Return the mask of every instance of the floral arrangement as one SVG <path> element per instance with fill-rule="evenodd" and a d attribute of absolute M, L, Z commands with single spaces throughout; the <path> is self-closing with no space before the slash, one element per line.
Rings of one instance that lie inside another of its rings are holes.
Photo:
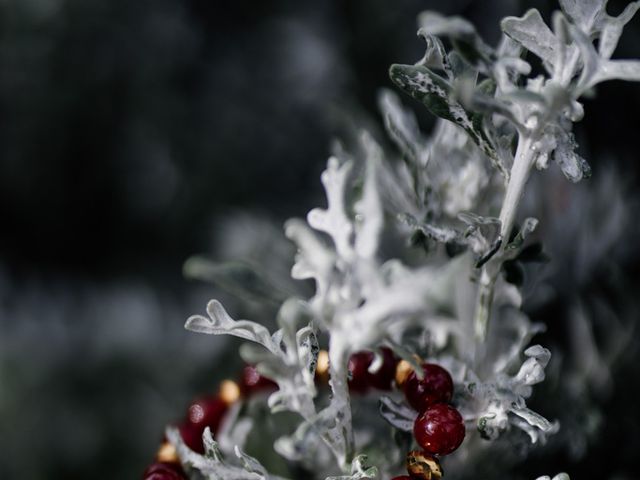
<path fill-rule="evenodd" d="M 522 278 L 529 264 L 546 260 L 540 244 L 530 240 L 539 220 L 518 216 L 530 175 L 537 170 L 558 168 L 571 183 L 590 177 L 590 166 L 577 152 L 572 127 L 585 115 L 580 99 L 601 82 L 614 79 L 640 80 L 640 61 L 611 59 L 624 26 L 640 7 L 640 1 L 629 4 L 617 18 L 606 13 L 606 0 L 560 0 L 561 11 L 554 12 L 550 27 L 536 10 L 502 20 L 503 37 L 496 48 L 487 45 L 468 21 L 427 11 L 419 16 L 419 35 L 426 44 L 426 55 L 414 65 L 391 65 L 390 78 L 399 89 L 425 106 L 438 120 L 430 137 L 421 133 L 414 115 L 393 91 L 382 91 L 378 99 L 387 136 L 384 144 L 367 131 L 360 131 L 352 141 L 336 145 L 321 178 L 328 206 L 311 210 L 305 219 L 292 219 L 285 224 L 285 235 L 298 247 L 291 277 L 313 282 L 314 291 L 306 296 L 306 281 L 295 291 L 284 292 L 279 283 L 244 265 L 222 266 L 194 258 L 186 268 L 194 276 L 212 277 L 243 297 L 280 302 L 275 331 L 251 320 L 235 320 L 216 299 L 207 304 L 206 314 L 189 317 L 185 328 L 199 333 L 236 336 L 247 341 L 239 352 L 248 365 L 239 381 L 223 381 L 218 395 L 193 402 L 183 423 L 168 428 L 156 462 L 145 473 L 145 479 L 253 479 L 312 478 L 332 480 L 385 479 L 502 478 L 502 471 L 560 432 L 564 425 L 527 406 L 535 385 L 543 381 L 552 352 L 531 340 L 546 326 L 530 321 L 522 310 Z M 260 459 L 245 452 L 264 451 L 272 445 L 272 454 Z"/>

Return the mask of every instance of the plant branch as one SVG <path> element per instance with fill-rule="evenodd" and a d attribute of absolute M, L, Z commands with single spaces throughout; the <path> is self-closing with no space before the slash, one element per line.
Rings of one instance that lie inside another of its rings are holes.
<path fill-rule="evenodd" d="M 503 260 L 502 253 L 508 245 L 518 207 L 522 198 L 528 177 L 536 158 L 536 153 L 532 146 L 534 142 L 533 137 L 520 135 L 519 140 L 507 187 L 501 209 L 500 216 L 501 225 L 500 230 L 500 236 L 503 240 L 500 251 L 495 255 L 483 266 L 480 274 L 478 291 L 474 316 L 474 331 L 477 340 L 481 342 L 485 341 L 489 323 L 494 294 L 495 283 L 502 266 Z"/>

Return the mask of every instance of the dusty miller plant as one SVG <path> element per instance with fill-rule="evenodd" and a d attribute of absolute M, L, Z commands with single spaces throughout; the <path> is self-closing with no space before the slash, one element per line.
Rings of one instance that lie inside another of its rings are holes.
<path fill-rule="evenodd" d="M 543 381 L 551 351 L 530 341 L 545 325 L 532 323 L 522 311 L 516 267 L 539 253 L 526 238 L 538 225 L 534 217 L 516 223 L 518 208 L 531 172 L 556 165 L 571 183 L 590 176 L 589 164 L 577 153 L 572 127 L 585 114 L 579 99 L 601 82 L 613 79 L 640 80 L 640 61 L 610 59 L 625 25 L 640 6 L 640 2 L 630 3 L 617 18 L 606 14 L 606 0 L 560 0 L 561 11 L 554 12 L 550 27 L 536 10 L 502 20 L 503 37 L 495 49 L 486 44 L 465 19 L 426 12 L 419 16 L 419 35 L 426 44 L 426 54 L 414 65 L 394 65 L 389 69 L 392 82 L 439 118 L 431 136 L 423 135 L 413 114 L 392 91 L 381 91 L 379 103 L 387 135 L 396 150 L 387 152 L 369 133 L 362 131 L 351 149 L 337 145 L 321 177 L 328 206 L 311 210 L 305 219 L 288 220 L 284 233 L 298 248 L 291 277 L 314 282 L 315 290 L 309 299 L 293 293 L 280 304 L 275 332 L 251 320 L 235 320 L 216 299 L 207 305 L 207 315 L 189 317 L 185 328 L 201 333 L 234 335 L 250 342 L 241 349 L 241 356 L 280 387 L 267 401 L 271 412 L 292 412 L 299 426 L 276 440 L 273 448 L 280 456 L 313 472 L 314 478 L 341 479 L 389 478 L 400 473 L 415 412 L 394 394 L 379 399 L 379 408 L 358 423 L 352 406 L 361 402 L 366 413 L 367 400 L 349 396 L 347 362 L 352 353 L 388 346 L 399 356 L 416 365 L 414 354 L 435 359 L 449 369 L 455 381 L 455 404 L 463 415 L 468 433 L 461 448 L 444 462 L 448 477 L 463 477 L 490 455 L 498 471 L 559 430 L 560 424 L 526 407 L 534 385 Z M 207 429 L 204 434 L 205 456 L 189 451 L 174 428 L 166 432 L 193 478 L 220 479 L 280 479 L 242 449 L 255 423 L 237 408 L 216 440 Z M 226 269 L 197 259 L 188 268 L 196 275 L 208 272 L 252 298 L 282 298 L 271 283 L 255 272 Z M 319 347 L 327 347 L 330 360 L 330 395 L 322 395 L 313 381 Z M 379 354 L 370 369 L 375 370 L 382 363 Z"/>

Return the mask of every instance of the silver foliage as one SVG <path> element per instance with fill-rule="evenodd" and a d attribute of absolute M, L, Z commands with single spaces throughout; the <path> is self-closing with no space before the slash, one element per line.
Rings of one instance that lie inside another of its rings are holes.
<path fill-rule="evenodd" d="M 307 300 L 291 297 L 283 301 L 278 314 L 278 330 L 273 333 L 254 321 L 232 319 L 219 302 L 212 300 L 207 307 L 208 317 L 197 315 L 189 318 L 185 328 L 202 333 L 233 335 L 253 343 L 242 347 L 241 355 L 280 387 L 268 400 L 271 410 L 295 412 L 302 419 L 295 431 L 277 440 L 274 448 L 282 457 L 328 474 L 327 480 L 354 480 L 391 475 L 401 454 L 397 445 L 356 429 L 348 385 L 347 361 L 352 353 L 387 346 L 416 365 L 413 353 L 433 357 L 449 368 L 456 384 L 456 404 L 465 418 L 468 434 L 459 458 L 471 458 L 484 448 L 508 448 L 518 435 L 528 437 L 530 444 L 543 443 L 561 427 L 526 406 L 534 386 L 544 380 L 552 352 L 539 345 L 527 345 L 545 327 L 531 322 L 521 310 L 522 295 L 517 285 L 502 275 L 506 263 L 517 259 L 538 222 L 528 217 L 519 229 L 514 225 L 519 205 L 532 168 L 545 169 L 551 159 L 571 182 L 590 176 L 590 166 L 577 153 L 572 127 L 585 114 L 579 98 L 600 82 L 611 79 L 640 80 L 640 61 L 610 60 L 623 28 L 640 6 L 639 2 L 632 3 L 617 18 L 607 15 L 605 0 L 560 1 L 563 12 L 555 12 L 550 28 L 537 10 L 502 20 L 504 36 L 497 49 L 487 45 L 468 21 L 428 12 L 421 14 L 419 34 L 428 46 L 424 57 L 415 65 L 393 65 L 390 70 L 391 80 L 440 118 L 431 137 L 422 134 L 413 115 L 392 92 L 382 91 L 378 101 L 388 136 L 397 147 L 402 161 L 397 163 L 366 131 L 359 134 L 357 151 L 350 155 L 340 152 L 330 158 L 321 177 L 327 200 L 326 208 L 313 208 L 305 219 L 288 220 L 284 233 L 298 248 L 291 274 L 294 279 L 312 279 L 316 290 Z M 238 462 L 226 464 L 209 432 L 205 433 L 206 456 L 189 452 L 173 429 L 167 435 L 177 447 L 184 464 L 208 478 L 271 478 L 258 461 L 235 449 Z M 313 381 L 319 337 L 328 339 L 331 396 L 322 404 Z M 414 411 L 395 398 L 383 397 L 379 414 L 398 431 L 409 431 Z M 419 261 L 405 250 L 389 254 L 379 247 L 387 235 L 405 236 L 425 246 L 426 256 Z M 523 52 L 529 51 L 542 60 L 546 74 L 533 77 Z M 387 454 L 372 456 L 377 467 L 368 467 L 362 454 L 377 442 Z M 448 53 L 438 36 L 447 36 L 455 50 Z M 461 250 L 450 259 L 442 245 Z M 567 479 L 566 474 L 558 474 L 553 480 Z"/>

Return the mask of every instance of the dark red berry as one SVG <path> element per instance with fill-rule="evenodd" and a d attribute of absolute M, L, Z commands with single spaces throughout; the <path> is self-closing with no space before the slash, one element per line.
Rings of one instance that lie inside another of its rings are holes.
<path fill-rule="evenodd" d="M 450 453 L 457 449 L 463 441 L 465 434 L 465 426 L 461 415 L 456 409 L 444 403 L 440 403 L 432 406 L 425 410 L 415 421 L 413 433 L 417 442 L 426 452 L 437 455 L 445 455 Z"/>
<path fill-rule="evenodd" d="M 143 475 L 143 480 L 185 480 L 187 478 L 179 464 L 172 464 L 157 462 L 150 465 L 145 471 Z"/>
<path fill-rule="evenodd" d="M 361 351 L 351 355 L 348 362 L 348 367 L 349 377 L 348 382 L 350 390 L 357 393 L 364 393 L 370 388 L 370 376 L 368 369 L 374 358 L 374 354 L 369 351 Z"/>
<path fill-rule="evenodd" d="M 183 441 L 190 449 L 198 453 L 204 453 L 204 448 L 202 440 L 202 434 L 205 428 L 198 425 L 193 425 L 187 421 L 183 421 L 178 427 L 180 433 Z"/>
<path fill-rule="evenodd" d="M 223 417 L 229 407 L 224 401 L 217 397 L 212 396 L 196 400 L 189 406 L 187 414 L 187 419 L 191 424 L 201 426 L 203 429 L 208 426 L 215 433 L 218 429 Z"/>
<path fill-rule="evenodd" d="M 406 475 L 400 475 L 402 476 L 397 476 L 392 478 L 391 480 L 411 480 L 411 477 L 410 477 Z"/>
<path fill-rule="evenodd" d="M 255 393 L 267 391 L 272 391 L 277 389 L 277 384 L 271 380 L 259 374 L 255 367 L 251 366 L 246 366 L 242 372 L 240 382 L 240 389 L 243 396 L 247 397 Z"/>
<path fill-rule="evenodd" d="M 373 387 L 382 390 L 390 390 L 395 376 L 397 360 L 392 351 L 392 350 L 386 347 L 382 347 L 381 350 L 382 358 L 383 362 L 378 371 L 374 373 L 369 373 L 370 382 Z"/>
<path fill-rule="evenodd" d="M 228 405 L 218 397 L 199 398 L 189 406 L 186 419 L 179 427 L 183 440 L 191 449 L 199 453 L 204 453 L 204 448 L 202 442 L 202 434 L 207 426 L 211 429 L 212 434 L 216 433 L 227 410 Z"/>
<path fill-rule="evenodd" d="M 414 371 L 409 374 L 405 382 L 403 387 L 406 398 L 410 405 L 420 413 L 430 406 L 439 403 L 445 403 L 451 400 L 453 392 L 453 382 L 449 373 L 443 368 L 435 364 L 423 363 L 424 378 L 420 380 Z"/>

